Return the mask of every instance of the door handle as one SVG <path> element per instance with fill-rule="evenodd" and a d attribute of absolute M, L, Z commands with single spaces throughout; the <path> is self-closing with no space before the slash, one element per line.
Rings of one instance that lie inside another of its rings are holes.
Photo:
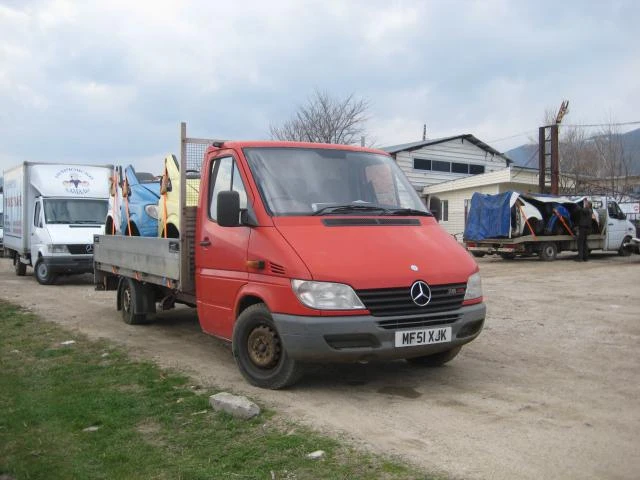
<path fill-rule="evenodd" d="M 211 242 L 208 237 L 206 237 L 201 241 L 199 242 L 200 246 L 207 247 L 211 245 Z"/>
<path fill-rule="evenodd" d="M 608 223 L 608 226 L 612 226 L 615 224 L 612 223 Z"/>

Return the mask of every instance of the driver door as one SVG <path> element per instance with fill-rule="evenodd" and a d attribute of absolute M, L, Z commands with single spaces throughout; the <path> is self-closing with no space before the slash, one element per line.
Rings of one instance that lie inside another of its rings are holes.
<path fill-rule="evenodd" d="M 250 233 L 250 227 L 241 225 L 236 227 L 220 227 L 217 222 L 217 196 L 220 191 L 235 190 L 240 194 L 240 208 L 247 208 L 247 198 L 245 185 L 234 157 L 228 154 L 210 161 L 208 171 L 203 172 L 203 176 L 208 174 L 208 182 L 201 187 L 208 185 L 207 193 L 202 192 L 200 199 L 206 199 L 206 203 L 201 200 L 201 206 L 198 210 L 198 222 L 195 245 L 197 306 L 200 323 L 204 331 L 213 335 L 227 339 L 231 339 L 234 321 L 233 313 L 235 300 L 241 287 L 248 282 L 247 252 Z"/>

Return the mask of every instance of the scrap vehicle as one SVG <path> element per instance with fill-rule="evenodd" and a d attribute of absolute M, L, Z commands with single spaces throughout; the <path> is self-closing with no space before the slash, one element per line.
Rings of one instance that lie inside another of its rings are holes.
<path fill-rule="evenodd" d="M 307 363 L 346 362 L 404 359 L 416 365 L 439 366 L 453 359 L 482 330 L 486 313 L 478 264 L 435 220 L 392 158 L 386 152 L 353 146 L 287 142 L 238 142 L 188 138 L 182 123 L 180 173 L 180 238 L 97 236 L 95 242 L 95 288 L 116 291 L 116 305 L 126 323 L 137 324 L 150 320 L 157 309 L 168 309 L 179 303 L 197 307 L 199 322 L 204 332 L 231 342 L 232 355 L 247 382 L 260 387 L 276 389 L 291 385 L 301 376 Z M 190 169 L 202 173 L 197 206 L 189 206 L 187 183 Z"/>
<path fill-rule="evenodd" d="M 27 266 L 32 266 L 37 281 L 42 284 L 53 284 L 58 275 L 89 273 L 93 271 L 93 238 L 95 234 L 103 233 L 108 201 L 108 180 L 113 167 L 108 165 L 53 164 L 24 162 L 4 172 L 4 240 L 5 256 L 12 257 L 16 275 L 25 276 Z"/>
<path fill-rule="evenodd" d="M 152 237 L 157 236 L 158 222 L 158 201 L 160 197 L 160 177 L 147 172 L 137 172 L 131 164 L 124 168 L 117 166 L 108 182 L 109 190 L 109 207 L 105 223 L 105 233 L 111 235 L 119 235 Z"/>
<path fill-rule="evenodd" d="M 158 223 L 158 236 L 166 238 L 179 238 L 180 218 L 180 200 L 181 196 L 180 175 L 180 168 L 179 163 L 175 155 L 171 154 L 166 157 L 164 161 L 164 169 L 161 181 L 160 194 L 160 199 L 158 203 L 158 210 L 159 214 Z M 200 171 L 195 169 L 186 170 L 186 185 L 187 191 L 185 195 L 187 208 L 197 206 L 200 183 Z"/>
<path fill-rule="evenodd" d="M 587 240 L 588 250 L 614 251 L 622 255 L 628 255 L 631 251 L 627 246 L 633 237 L 635 230 L 614 199 L 604 196 L 559 196 L 535 194 L 526 194 L 511 191 L 493 195 L 475 193 L 472 197 L 463 238 L 465 246 L 474 256 L 483 256 L 487 254 L 497 254 L 506 259 L 512 259 L 518 256 L 538 255 L 541 260 L 553 261 L 561 251 L 577 251 L 577 236 L 573 218 L 579 207 L 583 206 L 585 199 L 591 202 L 593 210 L 592 228 Z M 532 218 L 521 206 L 522 200 L 533 205 L 542 216 L 542 222 L 537 216 Z M 519 227 L 513 228 L 514 222 L 518 223 Z M 522 222 L 529 227 L 521 228 Z"/>

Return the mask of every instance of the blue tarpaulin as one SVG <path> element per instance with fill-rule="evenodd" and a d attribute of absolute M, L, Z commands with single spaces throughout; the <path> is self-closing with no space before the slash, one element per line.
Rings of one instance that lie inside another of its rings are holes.
<path fill-rule="evenodd" d="M 511 221 L 510 220 L 510 200 L 513 192 L 509 191 L 501 194 L 493 195 L 474 193 L 472 197 L 465 229 L 464 236 L 465 240 L 474 240 L 478 241 L 489 238 L 509 237 Z"/>

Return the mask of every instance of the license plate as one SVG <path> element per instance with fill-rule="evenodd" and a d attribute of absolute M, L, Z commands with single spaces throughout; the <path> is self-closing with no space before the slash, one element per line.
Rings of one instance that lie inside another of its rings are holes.
<path fill-rule="evenodd" d="M 403 347 L 424 345 L 451 342 L 452 327 L 441 327 L 443 328 L 438 328 L 415 330 L 395 331 L 395 347 Z"/>

